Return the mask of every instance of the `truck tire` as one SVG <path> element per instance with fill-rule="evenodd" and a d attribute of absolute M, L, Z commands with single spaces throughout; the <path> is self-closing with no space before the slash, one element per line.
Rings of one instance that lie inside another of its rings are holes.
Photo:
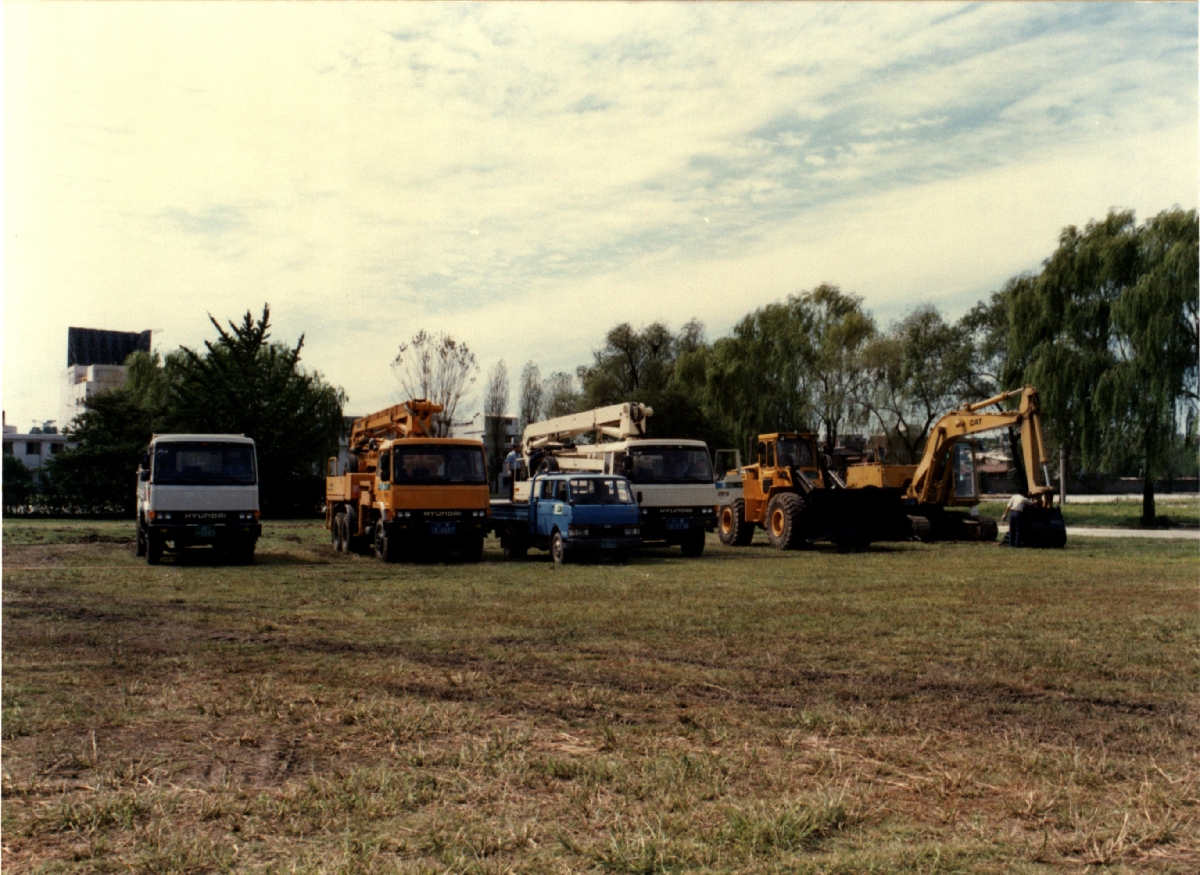
<path fill-rule="evenodd" d="M 342 512 L 338 514 L 338 551 L 347 555 L 351 550 L 350 537 L 349 516 L 347 512 Z"/>
<path fill-rule="evenodd" d="M 703 529 L 690 529 L 685 535 L 681 543 L 682 556 L 693 558 L 701 556 L 704 550 L 705 544 L 705 533 Z"/>
<path fill-rule="evenodd" d="M 147 552 L 146 537 L 143 525 L 139 519 L 137 524 L 136 535 L 136 546 L 135 555 L 138 557 L 144 557 Z"/>
<path fill-rule="evenodd" d="M 482 561 L 485 534 L 475 534 L 467 536 L 463 539 L 460 551 L 463 561 L 473 563 Z"/>
<path fill-rule="evenodd" d="M 770 499 L 766 512 L 766 526 L 769 543 L 776 549 L 797 549 L 804 545 L 801 522 L 802 504 L 800 497 L 793 493 L 780 493 Z"/>
<path fill-rule="evenodd" d="M 147 565 L 159 565 L 165 546 L 164 539 L 151 533 L 147 535 L 146 554 Z"/>
<path fill-rule="evenodd" d="M 524 559 L 527 555 L 529 547 L 527 539 L 523 535 L 515 534 L 511 529 L 505 531 L 501 536 L 501 547 L 504 556 L 509 559 Z"/>
<path fill-rule="evenodd" d="M 388 531 L 388 527 L 382 520 L 375 525 L 374 547 L 377 558 L 386 563 L 396 563 L 399 558 L 399 545 L 396 536 Z"/>
<path fill-rule="evenodd" d="M 551 556 L 555 564 L 560 566 L 566 563 L 567 559 L 566 554 L 566 546 L 560 531 L 556 530 L 551 536 L 550 549 Z"/>
<path fill-rule="evenodd" d="M 735 499 L 731 504 L 722 506 L 719 510 L 718 517 L 718 534 L 722 543 L 728 546 L 747 546 L 753 538 L 754 524 L 745 522 L 745 504 L 743 499 Z"/>
<path fill-rule="evenodd" d="M 228 560 L 233 564 L 242 565 L 253 564 L 256 546 L 256 541 L 253 539 L 247 539 L 230 545 L 227 551 Z"/>
<path fill-rule="evenodd" d="M 343 535 L 345 520 L 345 513 L 342 509 L 333 515 L 331 523 L 331 539 L 334 550 L 339 553 L 344 552 L 343 543 Z"/>

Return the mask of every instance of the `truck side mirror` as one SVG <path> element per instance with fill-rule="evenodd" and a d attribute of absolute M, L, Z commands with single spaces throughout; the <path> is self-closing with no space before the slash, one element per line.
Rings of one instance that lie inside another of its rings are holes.
<path fill-rule="evenodd" d="M 636 494 L 636 500 L 639 505 L 643 502 L 643 493 L 639 490 Z"/>
<path fill-rule="evenodd" d="M 633 457 L 625 455 L 622 461 L 622 467 L 624 475 L 628 478 L 632 478 L 634 471 Z"/>
<path fill-rule="evenodd" d="M 144 467 L 139 470 L 139 480 L 142 482 L 149 482 L 150 478 L 150 470 Z"/>

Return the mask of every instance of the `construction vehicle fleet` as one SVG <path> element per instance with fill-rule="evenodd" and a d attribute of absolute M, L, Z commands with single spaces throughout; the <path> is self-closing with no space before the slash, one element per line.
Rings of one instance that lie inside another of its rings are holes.
<path fill-rule="evenodd" d="M 779 549 L 799 549 L 823 540 L 850 551 L 884 540 L 995 540 L 998 526 L 974 512 L 979 499 L 975 451 L 977 435 L 1008 428 L 1020 492 L 1032 503 L 1022 514 L 1022 544 L 1061 548 L 1067 539 L 1060 509 L 1054 506 L 1036 388 L 1026 386 L 948 413 L 933 427 L 918 465 L 854 464 L 840 478 L 810 432 L 778 432 L 758 436 L 754 463 L 743 465 L 739 450 L 717 450 L 715 476 L 704 441 L 647 437 L 650 406 L 629 402 L 528 424 L 522 436 L 521 459 L 509 500 L 491 500 L 482 441 L 435 436 L 431 418 L 443 407 L 424 398 L 410 400 L 353 421 L 348 461 L 339 472 L 338 456 L 327 461 L 325 523 L 336 551 L 372 553 L 386 562 L 431 552 L 456 552 L 467 561 L 480 561 L 488 532 L 497 534 L 506 557 L 523 557 L 531 547 L 548 550 L 556 563 L 586 553 L 623 559 L 640 544 L 679 546 L 686 557 L 702 555 L 707 531 L 716 530 L 723 544 L 748 545 L 756 528 L 765 529 L 769 543 Z M 137 551 L 155 564 L 169 541 L 177 550 L 192 544 L 214 543 L 239 561 L 251 561 L 259 534 L 254 441 L 235 435 L 158 435 L 139 469 Z M 1003 405 L 1018 397 L 1016 410 Z"/>
<path fill-rule="evenodd" d="M 537 473 L 569 472 L 596 473 L 623 477 L 630 483 L 640 515 L 640 537 L 643 544 L 678 545 L 685 556 L 700 556 L 704 549 L 706 532 L 715 526 L 715 493 L 713 472 L 707 446 L 703 441 L 646 437 L 647 420 L 654 414 L 652 408 L 634 401 L 527 424 L 522 437 L 522 465 L 513 489 L 513 503 L 529 502 Z"/>
<path fill-rule="evenodd" d="M 334 548 L 341 552 L 372 552 L 384 562 L 394 562 L 403 557 L 431 552 L 457 551 L 465 561 L 480 561 L 488 528 L 489 490 L 483 444 L 477 440 L 434 437 L 431 417 L 443 407 L 426 399 L 413 399 L 354 421 L 349 444 L 350 460 L 343 471 L 337 471 L 338 457 L 328 459 L 326 485 L 326 522 Z"/>
<path fill-rule="evenodd" d="M 1063 547 L 1067 537 L 1060 509 L 1054 506 L 1055 489 L 1050 483 L 1038 392 L 1028 385 L 945 414 L 932 428 L 921 459 L 917 465 L 864 464 L 847 467 L 846 486 L 853 490 L 895 490 L 901 494 L 914 537 L 924 540 L 996 540 L 996 523 L 948 507 L 974 508 L 980 501 L 974 437 L 1007 428 L 1020 492 L 1026 495 L 1034 505 L 1022 515 L 1023 542 L 1030 546 Z M 1004 409 L 1003 402 L 1019 397 L 1017 409 Z"/>

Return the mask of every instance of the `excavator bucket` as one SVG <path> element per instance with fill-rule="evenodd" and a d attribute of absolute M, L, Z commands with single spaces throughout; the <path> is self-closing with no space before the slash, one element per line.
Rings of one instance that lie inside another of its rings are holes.
<path fill-rule="evenodd" d="M 1041 548 L 1061 548 L 1065 546 L 1066 540 L 1065 524 L 1059 507 L 1050 508 L 1030 507 L 1021 513 L 1015 534 L 1011 529 L 1004 543 L 1011 546 Z"/>

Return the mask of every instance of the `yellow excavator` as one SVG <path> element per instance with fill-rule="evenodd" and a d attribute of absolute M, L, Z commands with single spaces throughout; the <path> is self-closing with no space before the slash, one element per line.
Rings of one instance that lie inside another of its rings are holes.
<path fill-rule="evenodd" d="M 945 414 L 933 427 L 918 465 L 858 464 L 846 468 L 846 486 L 851 489 L 875 488 L 900 490 L 913 534 L 921 540 L 994 540 L 998 532 L 995 522 L 946 508 L 976 506 L 979 501 L 974 435 L 1008 428 L 1017 489 L 1033 503 L 1021 516 L 1023 531 L 1020 541 L 1028 546 L 1063 547 L 1067 538 L 1060 508 L 1054 506 L 1055 487 L 1050 485 L 1038 392 L 1028 385 Z M 1006 409 L 1003 402 L 1019 397 L 1017 409 Z"/>

